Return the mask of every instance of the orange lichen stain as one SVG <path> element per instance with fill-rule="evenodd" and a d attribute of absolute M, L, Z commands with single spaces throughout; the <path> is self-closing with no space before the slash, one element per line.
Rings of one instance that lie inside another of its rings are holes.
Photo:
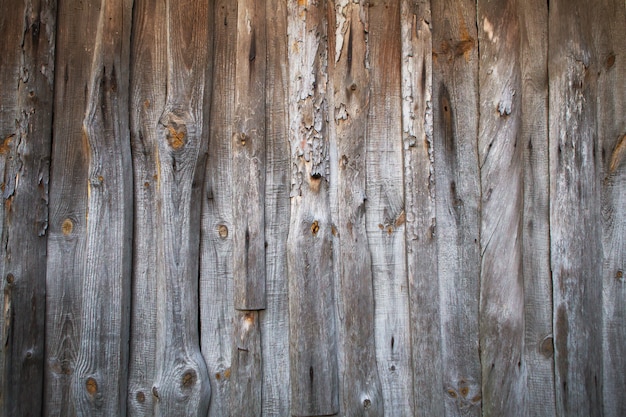
<path fill-rule="evenodd" d="M 223 377 L 227 379 L 230 378 L 231 374 L 231 369 L 229 368 L 225 370 L 222 374 Z"/>
<path fill-rule="evenodd" d="M 93 395 L 97 392 L 98 388 L 98 387 L 97 383 L 95 379 L 91 377 L 89 377 L 86 381 L 86 388 L 87 392 L 91 395 Z"/>
<path fill-rule="evenodd" d="M 62 224 L 62 231 L 63 235 L 67 236 L 68 235 L 73 231 L 73 223 L 71 219 L 65 219 Z"/>
<path fill-rule="evenodd" d="M 5 138 L 0 145 L 0 154 L 5 155 L 3 154 L 8 154 L 10 150 L 10 144 L 12 143 L 14 135 L 14 134 Z"/>
<path fill-rule="evenodd" d="M 307 6 L 308 0 L 298 0 L 298 5 L 301 6 Z"/>
<path fill-rule="evenodd" d="M 251 313 L 246 313 L 244 317 L 244 319 L 246 326 L 250 326 L 253 324 L 254 320 L 254 315 Z"/>
<path fill-rule="evenodd" d="M 315 235 L 318 233 L 319 229 L 319 224 L 317 220 L 315 220 L 312 224 L 310 229 L 311 229 L 312 234 Z"/>
<path fill-rule="evenodd" d="M 400 214 L 398 216 L 395 222 L 395 227 L 398 227 L 405 223 L 406 219 L 406 215 L 404 210 L 402 210 Z"/>
<path fill-rule="evenodd" d="M 185 134 L 183 131 L 177 132 L 173 127 L 169 126 L 167 127 L 169 132 L 169 133 L 167 137 L 169 145 L 174 149 L 176 150 L 181 148 L 185 143 Z"/>
<path fill-rule="evenodd" d="M 612 154 L 609 170 L 611 175 L 615 172 L 622 162 L 626 153 L 626 134 L 621 136 L 621 137 L 618 141 Z"/>

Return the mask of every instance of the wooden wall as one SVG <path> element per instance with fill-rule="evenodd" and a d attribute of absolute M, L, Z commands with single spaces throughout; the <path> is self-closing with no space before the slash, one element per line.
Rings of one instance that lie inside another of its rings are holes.
<path fill-rule="evenodd" d="M 0 275 L 3 291 L 0 330 L 0 416 L 9 416 L 549 416 L 626 416 L 626 4 L 621 0 L 82 0 L 0 0 Z"/>

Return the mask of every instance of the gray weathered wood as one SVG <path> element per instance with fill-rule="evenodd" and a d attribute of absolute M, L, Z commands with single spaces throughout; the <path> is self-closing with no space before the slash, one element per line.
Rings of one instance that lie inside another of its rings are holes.
<path fill-rule="evenodd" d="M 127 403 L 129 416 L 153 416 L 155 409 L 155 398 L 152 394 L 152 388 L 156 375 L 157 282 L 156 278 L 157 248 L 155 244 L 157 223 L 156 204 L 157 167 L 156 163 L 158 135 L 156 129 L 165 101 L 165 90 L 167 63 L 165 54 L 159 53 L 166 39 L 166 29 L 162 24 L 162 17 L 165 13 L 165 3 L 136 0 L 134 4 L 134 14 L 131 53 L 132 58 L 130 78 L 130 125 L 134 180 L 134 204 L 133 271 L 130 350 Z"/>
<path fill-rule="evenodd" d="M 361 415 L 383 415 L 383 395 L 377 369 L 374 328 L 374 310 L 371 263 L 365 224 L 366 176 L 366 141 L 370 91 L 369 71 L 366 63 L 367 47 L 368 5 L 338 0 L 329 20 L 331 24 L 329 45 L 330 55 L 329 71 L 333 89 L 329 91 L 333 124 L 331 128 L 331 146 L 337 150 L 333 165 L 336 197 L 334 241 L 336 258 L 338 314 L 337 329 L 341 335 L 340 362 L 340 384 L 342 403 L 342 415 L 350 416 Z"/>
<path fill-rule="evenodd" d="M 480 109 L 478 146 L 481 192 L 481 242 L 480 345 L 482 373 L 483 415 L 488 416 L 514 415 L 522 410 L 524 402 L 525 383 L 522 353 L 524 338 L 524 272 L 522 268 L 522 199 L 523 147 L 519 141 L 521 113 L 521 87 L 519 57 L 520 47 L 520 27 L 515 1 L 502 1 L 496 8 L 487 1 L 479 0 L 477 4 L 480 53 L 479 82 Z"/>
<path fill-rule="evenodd" d="M 237 29 L 237 2 L 229 0 L 218 0 L 215 4 L 213 23 L 214 36 L 213 83 L 211 98 L 210 133 L 209 153 L 206 167 L 201 227 L 200 270 L 200 320 L 202 353 L 207 365 L 212 390 L 209 412 L 210 417 L 230 415 L 230 387 L 234 302 L 233 298 L 232 253 L 232 228 L 231 151 L 234 105 L 235 56 Z"/>
<path fill-rule="evenodd" d="M 234 321 L 234 327 L 231 380 L 231 402 L 230 415 L 237 416 L 261 416 L 261 378 L 261 346 L 258 311 L 236 311 Z"/>
<path fill-rule="evenodd" d="M 365 188 L 367 197 L 365 218 L 368 242 L 371 254 L 371 273 L 373 278 L 376 350 L 376 358 L 384 399 L 384 414 L 390 416 L 413 415 L 413 374 L 411 356 L 411 330 L 409 322 L 409 295 L 406 263 L 404 187 L 403 180 L 404 163 L 403 156 L 401 72 L 402 57 L 400 7 L 401 2 L 393 0 L 384 0 L 369 5 L 369 61 L 371 70 L 371 95 L 367 130 L 366 155 L 367 171 Z"/>
<path fill-rule="evenodd" d="M 432 0 L 433 74 L 433 134 L 436 182 L 437 186 L 436 221 L 442 336 L 442 373 L 446 415 L 481 415 L 481 369 L 479 355 L 479 331 L 478 327 L 480 260 L 479 228 L 480 182 L 477 152 L 478 102 L 476 10 L 474 1 Z"/>
<path fill-rule="evenodd" d="M 328 79 L 327 70 L 328 51 L 327 40 L 327 3 L 289 2 L 288 14 L 289 66 L 289 133 L 291 164 L 291 212 L 287 254 L 289 285 L 291 414 L 297 416 L 331 415 L 339 411 L 338 396 L 337 351 L 333 281 L 332 234 L 329 200 L 329 164 L 327 128 L 328 108 L 326 93 Z"/>
<path fill-rule="evenodd" d="M 430 0 L 404 0 L 401 5 L 402 45 L 402 111 L 404 154 L 404 176 L 405 192 L 407 272 L 409 279 L 411 337 L 413 372 L 413 390 L 414 410 L 423 415 L 444 415 L 444 394 L 442 389 L 441 332 L 439 289 L 437 282 L 437 259 L 435 201 L 436 195 L 434 173 L 432 103 L 432 38 L 430 24 Z"/>
<path fill-rule="evenodd" d="M 267 243 L 266 254 L 266 309 L 260 312 L 262 366 L 263 384 L 262 391 L 263 395 L 262 412 L 264 416 L 285 416 L 290 414 L 289 367 L 289 309 L 287 263 L 287 243 L 290 209 L 289 191 L 290 181 L 290 153 L 288 137 L 288 69 L 285 63 L 288 55 L 287 28 L 287 0 L 268 0 L 266 4 L 267 28 L 266 135 L 265 234 Z"/>
<path fill-rule="evenodd" d="M 48 187 L 52 124 L 52 113 L 56 2 L 22 1 L 2 2 L 2 15 L 0 19 L 0 57 L 0 92 L 0 172 L 2 176 L 0 191 L 0 277 L 3 296 L 0 324 L 0 416 L 40 415 L 42 410 L 43 388 L 46 256 L 46 233 L 48 226 Z"/>
<path fill-rule="evenodd" d="M 574 416 L 602 416 L 602 348 L 601 344 L 602 286 L 598 281 L 602 270 L 602 263 L 599 195 L 601 183 L 600 152 L 597 134 L 597 71 L 601 70 L 593 46 L 592 29 L 594 4 L 584 1 L 554 1 L 549 6 L 549 72 L 550 76 L 549 99 L 550 124 L 549 128 L 551 255 L 554 303 L 555 387 L 557 415 Z"/>
<path fill-rule="evenodd" d="M 523 407 L 517 410 L 521 414 L 537 417 L 555 415 L 554 376 L 552 325 L 552 298 L 550 262 L 549 209 L 548 124 L 548 91 L 547 52 L 548 44 L 547 3 L 541 0 L 517 2 L 517 13 L 519 17 L 521 96 L 519 100 L 521 111 L 518 146 L 523 148 L 523 199 L 521 233 L 524 306 L 524 343 L 522 365 L 525 372 L 525 385 Z"/>
<path fill-rule="evenodd" d="M 235 130 L 232 137 L 232 145 L 233 227 L 233 269 L 235 308 L 242 310 L 257 310 L 265 308 L 265 228 L 264 224 L 265 168 L 265 100 L 266 66 L 266 38 L 265 1 L 239 0 L 238 5 L 235 89 Z"/>
<path fill-rule="evenodd" d="M 626 117 L 626 63 L 624 53 L 626 42 L 626 28 L 622 22 L 626 21 L 626 2 L 608 0 L 595 3 L 592 28 L 598 63 L 598 103 L 597 112 L 601 178 L 602 182 L 601 203 L 602 249 L 603 309 L 603 414 L 608 417 L 626 416 L 626 398 L 623 394 L 626 390 L 626 376 L 622 370 L 626 368 L 626 281 L 624 275 L 626 267 Z"/>
<path fill-rule="evenodd" d="M 210 397 L 210 385 L 206 365 L 200 351 L 198 328 L 198 269 L 202 180 L 204 176 L 209 121 L 205 110 L 210 104 L 212 49 L 212 33 L 209 29 L 212 21 L 213 2 L 193 2 L 181 4 L 174 1 L 167 1 L 163 23 L 167 29 L 163 54 L 167 54 L 167 79 L 165 104 L 156 128 L 157 136 L 156 232 L 157 262 L 156 268 L 157 300 L 156 358 L 158 369 L 152 393 L 156 398 L 156 415 L 190 415 L 203 416 L 207 414 Z"/>
<path fill-rule="evenodd" d="M 85 185 L 87 193 L 86 234 L 83 275 L 77 277 L 82 280 L 80 338 L 75 368 L 71 382 L 71 395 L 77 416 L 126 415 L 126 388 L 128 357 L 132 222 L 132 177 L 127 174 L 131 169 L 128 117 L 128 83 L 130 32 L 132 1 L 118 0 L 92 6 L 98 11 L 92 41 L 85 57 L 91 60 L 86 85 L 86 105 L 82 122 L 83 150 L 88 161 L 88 169 L 85 178 L 77 179 Z"/>

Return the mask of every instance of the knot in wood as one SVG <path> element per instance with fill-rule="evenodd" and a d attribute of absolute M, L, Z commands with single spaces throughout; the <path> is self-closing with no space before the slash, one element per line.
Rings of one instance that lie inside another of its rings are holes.
<path fill-rule="evenodd" d="M 218 226 L 218 233 L 220 237 L 224 239 L 224 238 L 228 237 L 228 227 L 222 224 Z"/>
<path fill-rule="evenodd" d="M 69 219 L 65 219 L 62 224 L 62 234 L 66 236 L 73 232 L 73 225 L 74 227 L 72 220 L 68 218 Z"/>
<path fill-rule="evenodd" d="M 185 142 L 185 130 L 184 128 L 178 131 L 172 126 L 167 126 L 168 131 L 167 138 L 169 144 L 173 149 L 177 150 L 184 146 Z"/>
<path fill-rule="evenodd" d="M 184 388 L 189 388 L 195 384 L 197 380 L 197 375 L 195 371 L 193 370 L 187 370 L 183 375 L 181 380 L 183 389 Z"/>
<path fill-rule="evenodd" d="M 318 233 L 319 229 L 319 224 L 317 220 L 316 220 L 312 223 L 311 227 L 311 231 L 313 235 L 316 235 Z"/>
<path fill-rule="evenodd" d="M 86 389 L 89 394 L 93 396 L 97 391 L 98 390 L 98 386 L 96 381 L 93 377 L 89 377 L 86 381 Z"/>
<path fill-rule="evenodd" d="M 14 283 L 15 279 L 14 275 L 12 273 L 8 273 L 6 277 L 6 280 L 9 285 L 12 285 Z"/>
<path fill-rule="evenodd" d="M 145 401 L 145 395 L 142 391 L 138 391 L 136 395 L 136 399 L 138 403 L 144 403 Z"/>

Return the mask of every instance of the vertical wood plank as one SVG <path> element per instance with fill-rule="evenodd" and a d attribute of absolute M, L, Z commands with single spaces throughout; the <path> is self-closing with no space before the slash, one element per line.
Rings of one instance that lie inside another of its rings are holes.
<path fill-rule="evenodd" d="M 235 89 L 235 132 L 233 132 L 232 155 L 233 217 L 234 221 L 233 248 L 233 269 L 235 308 L 242 310 L 257 310 L 265 308 L 265 231 L 264 227 L 265 191 L 265 96 L 266 70 L 266 38 L 265 3 L 252 0 L 239 0 L 238 5 Z"/>
<path fill-rule="evenodd" d="M 383 392 L 385 416 L 413 415 L 413 374 L 411 358 L 411 330 L 409 325 L 408 282 L 406 263 L 405 229 L 406 215 L 404 203 L 402 126 L 401 57 L 402 50 L 401 39 L 400 2 L 393 0 L 374 2 L 369 9 L 369 34 L 368 41 L 371 72 L 371 93 L 367 131 L 366 154 L 367 172 L 365 186 L 367 200 L 365 213 L 367 236 L 371 254 L 371 268 L 375 301 L 375 318 L 376 358 Z"/>
<path fill-rule="evenodd" d="M 0 55 L 2 59 L 0 66 L 0 164 L 1 179 L 0 230 L 0 278 L 3 291 L 2 314 L 0 321 L 0 415 L 40 415 L 42 411 L 43 385 L 46 257 L 46 234 L 48 226 L 48 194 L 49 166 L 52 130 L 52 115 L 56 1 L 8 1 L 3 3 L 3 12 L 0 18 Z"/>
<path fill-rule="evenodd" d="M 86 231 L 84 276 L 80 277 L 82 284 L 81 302 L 82 306 L 80 340 L 75 371 L 72 376 L 71 392 L 77 415 L 124 415 L 126 411 L 126 390 L 128 355 L 128 336 L 130 291 L 132 222 L 132 178 L 127 174 L 131 169 L 128 117 L 128 84 L 130 33 L 132 1 L 104 1 L 98 7 L 95 36 L 90 48 L 93 53 L 86 88 L 86 106 L 82 123 L 83 145 L 88 163 L 87 177 L 82 179 L 86 185 L 87 196 Z"/>
<path fill-rule="evenodd" d="M 155 411 L 155 398 L 152 393 L 152 387 L 156 377 L 157 365 L 156 357 L 157 301 L 157 283 L 156 279 L 157 257 L 157 209 L 156 202 L 157 168 L 156 159 L 158 155 L 157 147 L 158 135 L 156 129 L 165 101 L 166 70 L 166 54 L 160 53 L 166 44 L 165 15 L 165 3 L 138 0 L 134 2 L 131 52 L 130 97 L 130 111 L 131 143 L 134 179 L 134 200 L 133 271 L 130 350 L 127 403 L 129 416 L 153 416 Z"/>
<path fill-rule="evenodd" d="M 288 244 L 289 305 L 290 319 L 290 356 L 291 414 L 298 416 L 332 415 L 339 411 L 338 396 L 337 351 L 333 285 L 332 228 L 330 215 L 328 178 L 329 174 L 328 145 L 328 103 L 325 95 L 328 81 L 327 64 L 328 57 L 327 34 L 327 2 L 318 3 L 299 1 L 289 3 L 288 16 L 289 66 L 290 70 L 289 89 L 289 133 L 291 164 L 291 211 Z"/>
<path fill-rule="evenodd" d="M 592 27 L 594 5 L 586 1 L 550 2 L 549 18 L 550 130 L 550 189 L 551 259 L 553 278 L 555 344 L 555 381 L 557 414 L 575 416 L 602 416 L 602 347 L 596 341 L 601 340 L 602 290 L 596 279 L 601 275 L 601 242 L 599 193 L 601 184 L 597 130 L 597 83 L 598 59 L 593 48 Z"/>
<path fill-rule="evenodd" d="M 524 368 L 526 380 L 522 412 L 529 416 L 547 416 L 556 415 L 554 389 L 554 371 L 552 321 L 552 286 L 550 264 L 548 136 L 548 74 L 547 70 L 548 34 L 548 11 L 547 2 L 540 0 L 517 2 L 520 32 L 520 61 L 521 95 L 519 101 L 521 116 L 518 146 L 523 148 L 523 176 L 521 232 L 524 305 L 524 344 L 522 364 Z"/>
<path fill-rule="evenodd" d="M 415 410 L 424 415 L 444 415 L 444 405 L 441 354 L 441 328 L 437 260 L 435 197 L 432 103 L 432 55 L 431 12 L 429 0 L 403 0 L 401 5 L 402 55 L 402 111 L 404 154 L 404 175 L 405 193 L 407 270 L 409 282 L 411 337 Z"/>
<path fill-rule="evenodd" d="M 209 412 L 210 417 L 228 415 L 230 408 L 231 367 L 234 305 L 233 292 L 232 226 L 231 151 L 234 107 L 235 69 L 235 59 L 237 28 L 237 2 L 229 0 L 218 0 L 215 4 L 215 11 L 213 21 L 214 44 L 212 92 L 211 96 L 210 133 L 209 153 L 206 167 L 201 225 L 200 282 L 200 299 L 201 337 L 202 353 L 207 365 L 212 390 Z"/>
<path fill-rule="evenodd" d="M 478 103 L 476 9 L 473 1 L 432 0 L 433 54 L 433 134 L 437 198 L 436 205 L 437 221 L 436 225 L 442 330 L 442 367 L 446 415 L 481 415 L 481 376 L 478 330 L 480 258 L 479 228 L 480 184 L 477 153 Z"/>
<path fill-rule="evenodd" d="M 156 347 L 158 370 L 152 393 L 156 398 L 156 415 L 190 415 L 203 416 L 207 414 L 210 396 L 210 386 L 206 365 L 200 351 L 198 328 L 198 286 L 199 230 L 202 182 L 205 169 L 205 154 L 208 142 L 208 109 L 211 95 L 212 32 L 209 28 L 212 21 L 213 3 L 195 1 L 183 4 L 173 1 L 165 1 L 167 74 L 166 99 L 156 130 L 157 138 L 157 230 L 157 311 Z"/>
<path fill-rule="evenodd" d="M 366 139 L 370 92 L 370 83 L 367 56 L 368 5 L 338 0 L 330 13 L 331 32 L 330 51 L 334 52 L 329 64 L 332 86 L 331 104 L 333 123 L 330 129 L 331 135 L 330 144 L 335 150 L 338 163 L 333 164 L 336 197 L 335 230 L 337 263 L 335 267 L 338 272 L 337 296 L 338 304 L 338 330 L 341 334 L 341 379 L 342 415 L 383 415 L 383 394 L 376 364 L 374 324 L 374 300 L 371 265 L 365 222 L 366 178 Z"/>
<path fill-rule="evenodd" d="M 232 355 L 231 390 L 231 404 L 230 415 L 237 416 L 261 416 L 261 347 L 258 311 L 238 311 L 235 313 L 234 326 L 235 331 L 233 339 L 234 347 Z"/>
<path fill-rule="evenodd" d="M 287 27 L 287 0 L 268 0 L 266 4 L 267 28 L 266 145 L 265 230 L 265 238 L 267 242 L 266 255 L 266 286 L 267 308 L 260 313 L 263 390 L 262 415 L 281 417 L 290 414 L 289 372 L 289 309 L 287 263 L 287 240 L 289 229 L 290 203 L 289 197 L 290 177 L 290 152 L 288 138 L 288 68 L 285 64 L 288 56 Z"/>
<path fill-rule="evenodd" d="M 601 156 L 602 187 L 601 208 L 603 263 L 602 273 L 603 285 L 603 414 L 610 417 L 626 415 L 626 399 L 623 394 L 626 389 L 626 377 L 622 371 L 626 366 L 624 351 L 626 343 L 626 280 L 623 276 L 626 271 L 626 200 L 626 107 L 626 63 L 623 51 L 626 44 L 626 29 L 623 24 L 626 19 L 626 2 L 607 0 L 595 3 L 593 32 L 598 61 L 598 106 L 597 111 L 599 148 Z"/>
<path fill-rule="evenodd" d="M 487 1 L 479 0 L 477 4 L 480 53 L 479 78 L 480 113 L 478 147 L 481 187 L 481 254 L 482 258 L 480 288 L 480 345 L 482 372 L 483 415 L 492 416 L 523 414 L 525 383 L 522 353 L 524 339 L 524 272 L 522 268 L 522 195 L 523 147 L 518 143 L 520 123 L 522 117 L 520 104 L 521 90 L 519 57 L 520 49 L 520 33 L 516 2 L 512 0 L 500 3 L 497 7 Z"/>

